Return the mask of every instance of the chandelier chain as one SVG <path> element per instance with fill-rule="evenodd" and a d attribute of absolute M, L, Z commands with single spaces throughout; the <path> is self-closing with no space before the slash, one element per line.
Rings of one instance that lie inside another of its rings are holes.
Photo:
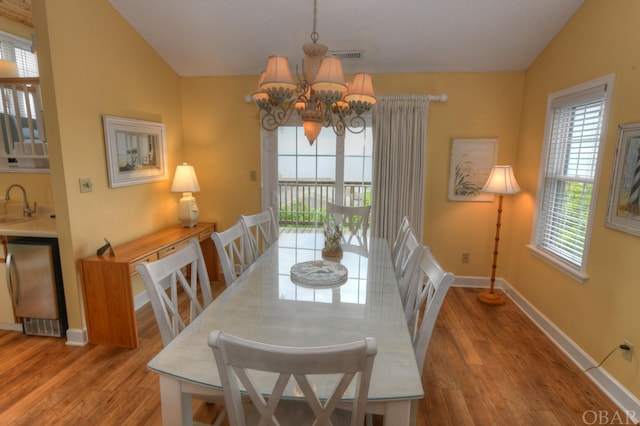
<path fill-rule="evenodd" d="M 316 21 L 317 23 L 317 0 L 314 0 L 313 24 L 313 29 L 311 35 L 311 39 L 313 43 L 317 42 L 319 38 L 319 34 L 317 32 Z"/>

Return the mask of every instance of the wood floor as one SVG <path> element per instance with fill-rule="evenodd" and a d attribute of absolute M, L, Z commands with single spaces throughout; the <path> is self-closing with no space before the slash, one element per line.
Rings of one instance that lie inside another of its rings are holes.
<path fill-rule="evenodd" d="M 534 425 L 538 426 L 595 424 L 593 413 L 607 412 L 606 417 L 626 420 L 623 413 L 587 378 L 511 302 L 502 307 L 490 307 L 477 303 L 474 289 L 452 288 L 446 298 L 434 332 L 427 357 L 423 382 L 425 397 L 419 404 L 418 425 Z M 0 331 L 0 425 L 161 425 L 158 378 L 145 365 L 162 347 L 149 304 L 138 311 L 140 347 L 135 350 L 89 345 L 84 347 L 65 346 L 64 339 L 25 336 L 18 332 Z M 207 420 L 212 416 L 211 407 L 195 402 L 194 407 L 198 420 Z"/>

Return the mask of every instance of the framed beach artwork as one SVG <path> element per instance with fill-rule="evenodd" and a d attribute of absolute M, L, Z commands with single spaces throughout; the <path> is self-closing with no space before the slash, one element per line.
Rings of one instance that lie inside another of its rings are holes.
<path fill-rule="evenodd" d="M 110 188 L 153 182 L 167 179 L 167 166 L 165 140 L 165 126 L 161 123 L 104 115 L 103 119 Z"/>
<path fill-rule="evenodd" d="M 491 169 L 497 162 L 498 138 L 482 138 L 480 139 L 452 139 L 448 199 L 453 201 L 491 202 L 495 194 L 480 192 L 489 176 Z"/>
<path fill-rule="evenodd" d="M 619 124 L 616 153 L 609 199 L 607 215 L 605 225 L 640 237 L 640 123 Z"/>

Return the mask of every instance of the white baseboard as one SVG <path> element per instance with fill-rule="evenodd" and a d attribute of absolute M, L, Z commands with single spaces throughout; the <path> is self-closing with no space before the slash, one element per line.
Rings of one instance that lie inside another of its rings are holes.
<path fill-rule="evenodd" d="M 69 328 L 71 329 L 67 329 L 66 335 L 67 339 L 66 345 L 73 346 L 83 346 L 87 345 L 88 341 L 88 335 L 86 329 L 73 329 Z"/>
<path fill-rule="evenodd" d="M 22 324 L 18 323 L 0 323 L 0 329 L 4 330 L 15 331 L 22 331 Z"/>
<path fill-rule="evenodd" d="M 134 296 L 134 310 L 138 311 L 137 310 L 145 305 L 150 301 L 147 291 L 142 291 L 144 292 L 137 294 L 139 295 Z"/>
<path fill-rule="evenodd" d="M 599 364 L 585 352 L 553 323 L 505 280 L 498 278 L 495 283 L 495 287 L 501 289 L 513 303 L 539 327 L 571 360 L 577 366 L 582 370 Z M 622 421 L 628 420 L 638 424 L 640 417 L 640 400 L 630 392 L 605 370 L 601 368 L 597 368 L 585 373 L 624 413 L 621 417 Z M 453 285 L 460 287 L 484 288 L 489 286 L 490 278 L 476 277 L 457 277 Z"/>

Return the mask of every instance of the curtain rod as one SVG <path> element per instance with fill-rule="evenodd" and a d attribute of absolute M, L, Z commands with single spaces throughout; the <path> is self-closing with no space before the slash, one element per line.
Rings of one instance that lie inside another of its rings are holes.
<path fill-rule="evenodd" d="M 379 95 L 378 98 L 383 98 L 397 100 L 412 100 L 432 102 L 436 101 L 444 103 L 448 101 L 448 95 L 445 93 L 437 95 L 429 94 L 389 94 Z"/>

